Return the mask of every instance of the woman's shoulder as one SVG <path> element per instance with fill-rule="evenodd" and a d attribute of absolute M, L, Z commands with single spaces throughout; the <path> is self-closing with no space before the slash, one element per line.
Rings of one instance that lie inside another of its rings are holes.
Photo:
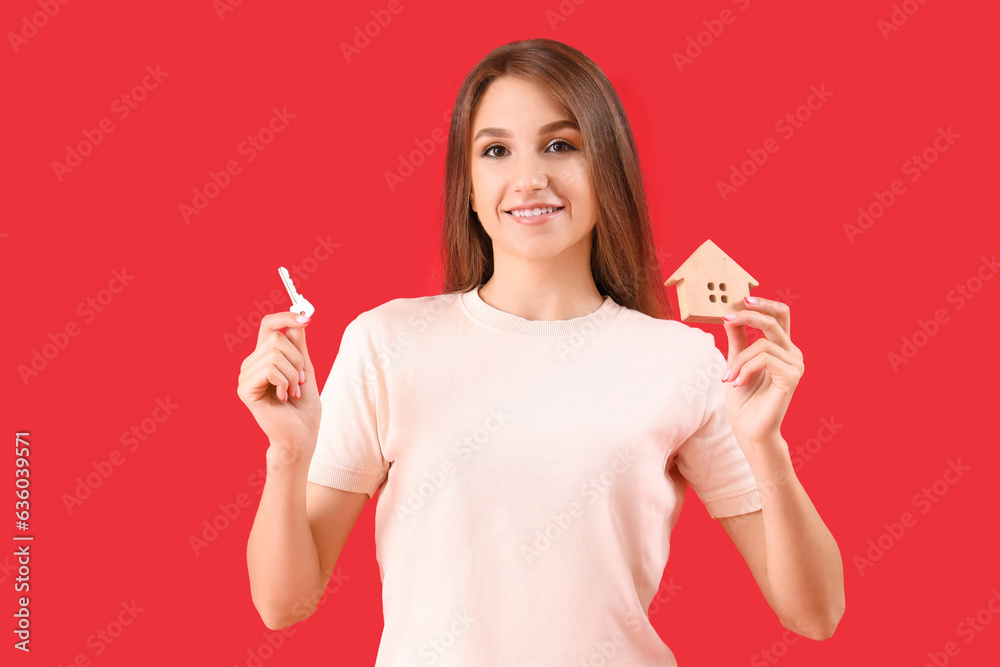
<path fill-rule="evenodd" d="M 626 329 L 633 331 L 640 335 L 645 335 L 655 340 L 703 347 L 710 342 L 713 346 L 715 339 L 713 335 L 698 327 L 675 319 L 668 319 L 656 318 L 639 311 L 623 307 L 621 321 Z"/>
<path fill-rule="evenodd" d="M 358 325 L 371 332 L 382 332 L 410 328 L 416 325 L 423 329 L 425 325 L 457 305 L 460 293 L 446 293 L 442 294 L 413 297 L 396 297 L 359 313 L 355 318 Z"/>

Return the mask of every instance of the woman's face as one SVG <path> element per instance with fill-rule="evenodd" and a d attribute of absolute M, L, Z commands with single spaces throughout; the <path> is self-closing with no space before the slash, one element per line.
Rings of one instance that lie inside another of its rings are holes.
<path fill-rule="evenodd" d="M 564 254 L 584 253 L 589 266 L 590 240 L 597 214 L 596 200 L 588 174 L 581 133 L 556 101 L 541 86 L 523 79 L 503 76 L 494 80 L 485 91 L 472 118 L 471 171 L 473 198 L 472 207 L 493 243 L 494 255 L 504 253 L 528 259 L 551 259 Z M 528 206 L 532 209 L 553 205 L 558 211 L 518 218 L 510 211 Z"/>

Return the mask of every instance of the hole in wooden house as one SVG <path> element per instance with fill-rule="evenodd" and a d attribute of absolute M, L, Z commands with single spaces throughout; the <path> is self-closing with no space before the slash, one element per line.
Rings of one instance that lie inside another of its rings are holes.
<path fill-rule="evenodd" d="M 724 291 L 726 290 L 726 286 L 725 283 L 720 283 L 719 286 L 720 290 Z"/>
<path fill-rule="evenodd" d="M 711 302 L 715 302 L 716 300 L 716 295 L 714 294 L 710 294 L 709 297 L 709 299 Z"/>
<path fill-rule="evenodd" d="M 714 290 L 714 284 L 713 282 L 709 282 L 708 285 L 707 284 L 709 290 Z"/>
<path fill-rule="evenodd" d="M 722 295 L 721 298 L 721 302 L 724 303 L 728 303 L 727 295 Z"/>

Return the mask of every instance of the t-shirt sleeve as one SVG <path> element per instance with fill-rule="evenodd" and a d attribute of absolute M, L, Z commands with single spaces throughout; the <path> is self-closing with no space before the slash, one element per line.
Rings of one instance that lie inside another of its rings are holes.
<path fill-rule="evenodd" d="M 762 508 L 755 478 L 745 456 L 736 439 L 725 411 L 725 384 L 720 381 L 726 365 L 726 359 L 714 344 L 714 338 L 707 334 L 711 349 L 706 357 L 709 361 L 704 371 L 708 373 L 708 388 L 703 392 L 706 396 L 704 415 L 700 425 L 677 450 L 676 463 L 680 472 L 697 494 L 713 519 L 749 513 Z"/>
<path fill-rule="evenodd" d="M 320 394 L 322 411 L 317 443 L 307 474 L 308 481 L 351 492 L 366 493 L 371 498 L 385 479 L 390 464 L 384 459 L 379 434 L 386 431 L 380 428 L 379 417 L 385 415 L 385 381 L 376 360 L 375 347 L 366 324 L 364 312 L 347 325 L 342 336 L 340 347 L 328 378 Z"/>

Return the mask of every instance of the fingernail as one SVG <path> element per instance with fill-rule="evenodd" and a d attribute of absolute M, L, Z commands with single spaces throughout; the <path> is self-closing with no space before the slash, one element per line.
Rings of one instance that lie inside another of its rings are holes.
<path fill-rule="evenodd" d="M 308 322 L 309 318 L 309 317 L 300 314 L 296 317 L 296 321 L 303 323 Z"/>
<path fill-rule="evenodd" d="M 756 297 L 748 296 L 744 298 L 748 303 L 752 304 L 756 304 L 758 303 L 758 299 Z"/>
<path fill-rule="evenodd" d="M 299 373 L 299 382 L 300 384 L 305 382 L 306 378 L 304 370 L 300 370 Z"/>
<path fill-rule="evenodd" d="M 295 397 L 297 398 L 301 398 L 301 388 L 298 384 L 295 388 Z"/>
<path fill-rule="evenodd" d="M 732 369 L 727 369 L 725 373 L 722 378 L 722 382 L 726 382 L 729 378 L 732 372 Z"/>
<path fill-rule="evenodd" d="M 727 315 L 723 315 L 723 319 L 729 321 L 733 320 L 736 316 L 735 314 L 729 314 Z"/>
<path fill-rule="evenodd" d="M 284 388 L 283 391 L 283 397 L 285 402 L 289 401 L 288 400 L 288 392 L 287 388 Z"/>

